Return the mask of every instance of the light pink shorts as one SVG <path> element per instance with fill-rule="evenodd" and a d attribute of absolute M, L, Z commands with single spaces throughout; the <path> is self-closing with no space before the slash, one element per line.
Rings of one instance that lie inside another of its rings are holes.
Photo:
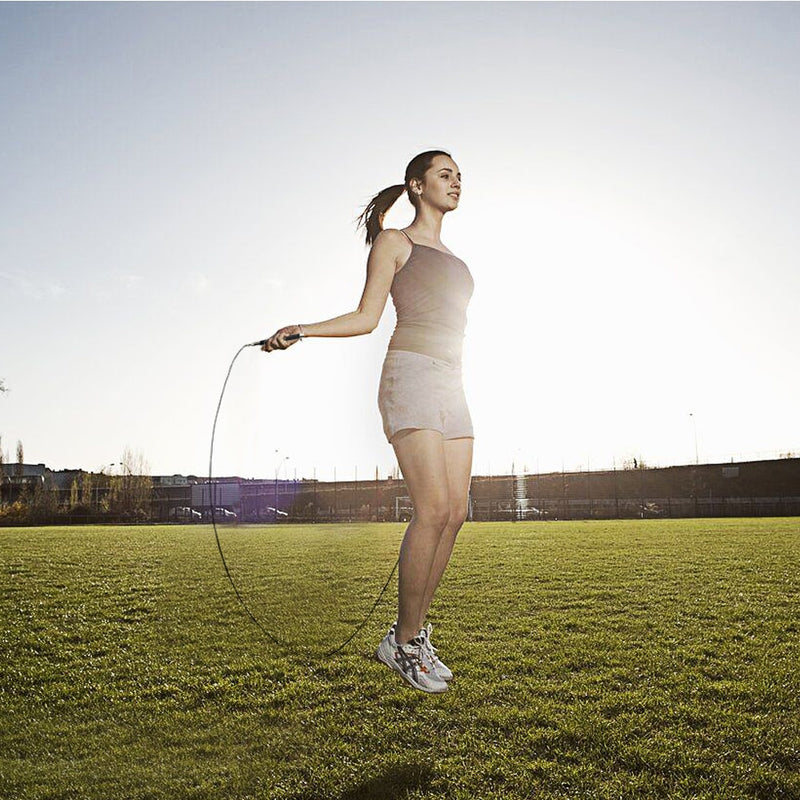
<path fill-rule="evenodd" d="M 461 367 L 440 359 L 413 352 L 401 350 L 389 350 L 384 361 L 379 388 L 378 403 L 383 422 L 384 433 L 390 442 L 397 432 L 404 429 L 429 429 L 439 431 L 445 439 L 474 438 L 472 423 L 464 392 Z"/>

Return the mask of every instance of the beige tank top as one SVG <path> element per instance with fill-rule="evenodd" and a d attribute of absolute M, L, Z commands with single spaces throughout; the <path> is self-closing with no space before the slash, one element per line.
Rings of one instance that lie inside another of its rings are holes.
<path fill-rule="evenodd" d="M 412 251 L 404 266 L 395 274 L 390 291 L 397 315 L 397 323 L 389 344 L 389 350 L 406 350 L 442 359 L 454 365 L 460 365 L 466 321 L 466 309 L 474 289 L 474 282 L 467 266 L 460 258 L 431 247 L 415 243 L 403 232 L 412 244 Z"/>

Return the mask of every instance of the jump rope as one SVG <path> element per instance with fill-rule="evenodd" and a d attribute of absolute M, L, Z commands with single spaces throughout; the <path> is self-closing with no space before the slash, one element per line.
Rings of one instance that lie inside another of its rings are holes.
<path fill-rule="evenodd" d="M 217 528 L 213 494 L 213 454 L 217 422 L 228 381 L 235 363 L 239 356 L 246 348 L 266 345 L 267 339 L 242 345 L 233 358 L 228 369 L 219 398 L 212 428 L 209 459 L 209 498 L 211 510 L 211 520 L 217 545 L 224 570 L 239 603 L 251 620 L 269 640 L 279 647 L 289 651 L 307 650 L 296 643 L 282 640 L 269 631 L 253 613 L 243 597 L 232 575 L 225 557 Z M 343 642 L 333 649 L 318 654 L 322 657 L 329 657 L 343 650 L 355 637 L 365 625 L 378 605 L 390 583 L 399 564 L 399 556 L 387 580 L 365 618 Z M 294 334 L 284 337 L 288 341 L 299 339 L 299 334 Z"/>

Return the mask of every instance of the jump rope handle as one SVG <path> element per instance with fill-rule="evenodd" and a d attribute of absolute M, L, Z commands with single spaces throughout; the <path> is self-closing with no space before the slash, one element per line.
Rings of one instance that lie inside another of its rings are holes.
<path fill-rule="evenodd" d="M 285 341 L 291 341 L 296 340 L 302 338 L 300 334 L 292 334 L 285 337 Z M 248 346 L 262 346 L 266 344 L 269 340 L 264 338 L 263 340 L 257 341 L 249 344 Z"/>

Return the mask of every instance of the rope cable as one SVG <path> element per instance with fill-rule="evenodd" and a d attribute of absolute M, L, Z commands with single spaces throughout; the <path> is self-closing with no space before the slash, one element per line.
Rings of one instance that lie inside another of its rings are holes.
<path fill-rule="evenodd" d="M 269 631 L 259 620 L 251 610 L 241 593 L 232 575 L 225 557 L 216 523 L 213 471 L 213 458 L 216 429 L 221 407 L 229 379 L 235 363 L 239 356 L 246 348 L 263 344 L 261 341 L 242 345 L 236 353 L 229 366 L 222 388 L 217 405 L 212 428 L 209 457 L 209 475 L 208 479 L 211 520 L 218 549 L 225 573 L 238 601 L 250 619 L 268 639 L 276 645 L 290 651 L 299 650 L 299 646 L 295 643 L 283 641 Z M 399 556 L 389 576 L 368 613 L 347 639 L 333 649 L 320 653 L 321 657 L 329 657 L 341 651 L 350 643 L 366 624 L 382 598 L 392 579 L 399 564 Z M 292 336 L 286 338 L 296 338 Z"/>

